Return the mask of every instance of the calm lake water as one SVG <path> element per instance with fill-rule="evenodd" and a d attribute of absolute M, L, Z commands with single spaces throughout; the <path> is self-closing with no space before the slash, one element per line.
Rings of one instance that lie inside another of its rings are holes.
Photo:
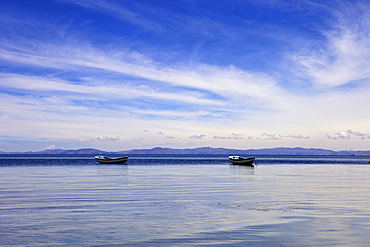
<path fill-rule="evenodd" d="M 369 246 L 370 240 L 370 157 L 332 156 L 257 156 L 255 168 L 230 165 L 226 156 L 138 156 L 130 156 L 130 160 L 124 165 L 99 165 L 91 156 L 81 155 L 55 156 L 27 155 L 0 155 L 0 246 L 7 246 Z"/>

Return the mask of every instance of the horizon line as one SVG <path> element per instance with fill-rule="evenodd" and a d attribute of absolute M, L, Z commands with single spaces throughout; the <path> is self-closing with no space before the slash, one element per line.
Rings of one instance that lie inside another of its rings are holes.
<path fill-rule="evenodd" d="M 89 150 L 94 150 L 111 153 L 124 152 L 137 151 L 146 150 L 161 149 L 184 150 L 193 150 L 205 148 L 214 149 L 236 150 L 240 151 L 257 150 L 262 150 L 285 149 L 292 149 L 315 150 L 319 150 L 335 152 L 370 152 L 370 150 L 358 150 L 352 149 L 342 150 L 338 150 L 325 148 L 303 147 L 288 147 L 284 146 L 265 148 L 252 148 L 244 149 L 236 148 L 214 147 L 205 146 L 193 148 L 176 148 L 156 146 L 157 147 L 147 148 L 134 148 L 125 150 L 113 151 L 103 150 L 96 148 L 90 147 L 73 149 L 67 148 L 60 148 L 48 149 L 33 151 L 27 150 L 29 151 L 1 151 L 0 149 L 0 153 L 6 154 L 7 153 L 32 153 L 48 151 L 58 151 L 56 150 L 69 151 Z"/>

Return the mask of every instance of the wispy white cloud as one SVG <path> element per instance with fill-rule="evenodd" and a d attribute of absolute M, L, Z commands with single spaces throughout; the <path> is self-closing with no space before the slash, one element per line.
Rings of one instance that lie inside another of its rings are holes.
<path fill-rule="evenodd" d="M 340 2 L 337 9 L 333 9 L 332 13 L 335 19 L 335 23 L 330 30 L 322 30 L 323 34 L 328 41 L 324 47 L 309 51 L 305 54 L 295 57 L 296 61 L 300 63 L 309 76 L 316 82 L 318 86 L 333 87 L 344 85 L 354 81 L 366 79 L 370 79 L 370 34 L 368 30 L 370 29 L 370 7 L 361 3 L 355 3 L 351 4 Z"/>
<path fill-rule="evenodd" d="M 138 25 L 147 30 L 160 30 L 159 23 L 157 22 L 155 23 L 151 21 L 144 15 L 139 14 L 129 10 L 122 5 L 111 2 L 99 0 L 92 1 L 84 0 L 58 0 L 81 6 L 85 8 L 91 9 L 97 12 L 103 13 L 110 17 L 113 16 L 118 19 L 127 21 L 135 25 Z M 141 6 L 144 7 L 146 6 Z"/>
<path fill-rule="evenodd" d="M 280 140 L 288 138 L 299 139 L 309 139 L 309 136 L 299 135 L 283 134 L 279 134 L 263 133 L 260 138 L 259 136 L 257 139 L 268 140 Z"/>
<path fill-rule="evenodd" d="M 59 47 L 58 49 L 46 49 L 47 53 L 41 53 L 36 56 L 19 54 L 14 57 L 6 58 L 14 62 L 20 62 L 35 66 L 48 66 L 67 69 L 94 70 L 97 78 L 85 80 L 84 84 L 69 82 L 58 79 L 16 75 L 12 74 L 3 74 L 2 87 L 43 92 L 57 91 L 73 93 L 83 95 L 82 100 L 103 100 L 108 101 L 121 98 L 142 100 L 147 99 L 166 101 L 168 105 L 175 105 L 169 102 L 176 102 L 190 104 L 198 107 L 190 111 L 192 115 L 219 117 L 222 112 L 247 112 L 252 111 L 253 107 L 272 109 L 283 105 L 277 101 L 285 102 L 288 97 L 286 92 L 280 88 L 272 78 L 263 74 L 253 74 L 236 68 L 232 66 L 227 68 L 200 64 L 195 67 L 180 67 L 174 68 L 165 66 L 160 67 L 145 59 L 129 63 L 121 60 L 126 56 L 112 56 L 88 49 L 83 52 L 75 48 L 65 48 L 72 51 L 55 54 L 49 52 L 64 49 Z M 131 76 L 148 80 L 137 85 L 134 78 L 125 82 L 113 81 L 108 82 L 99 78 L 101 69 L 107 72 Z M 171 111 L 157 108 L 151 109 L 140 107 L 131 112 L 160 116 L 177 116 L 184 115 L 184 111 L 180 112 L 176 110 Z M 240 105 L 241 100 L 245 104 L 249 104 L 249 107 L 243 110 Z M 28 56 L 32 56 L 32 59 L 24 58 Z"/>
<path fill-rule="evenodd" d="M 119 136 L 115 137 L 101 136 L 100 136 L 96 138 L 96 140 L 101 141 L 108 141 L 112 142 L 120 140 Z"/>
<path fill-rule="evenodd" d="M 350 137 L 351 136 L 347 133 L 342 131 L 341 132 L 333 133 L 328 133 L 327 135 L 328 139 L 336 140 L 343 139 L 349 139 Z"/>
<path fill-rule="evenodd" d="M 333 140 L 348 139 L 346 140 L 350 139 L 351 136 L 361 137 L 361 139 L 370 139 L 370 134 L 361 133 L 353 130 L 351 129 L 350 129 L 346 131 L 342 131 L 334 133 L 329 133 L 327 134 L 327 138 Z"/>
<path fill-rule="evenodd" d="M 351 129 L 347 130 L 347 133 L 354 136 L 358 136 L 363 138 L 367 136 L 370 136 L 370 134 L 366 134 L 355 131 Z"/>
<path fill-rule="evenodd" d="M 272 93 L 276 97 L 283 93 L 274 80 L 267 75 L 259 73 L 255 74 L 232 67 L 222 67 L 198 64 L 196 67 L 169 67 L 165 65 L 157 66 L 144 58 L 138 61 L 127 61 L 127 57 L 131 57 L 130 53 L 121 54 L 112 56 L 115 52 L 104 54 L 100 52 L 84 48 L 78 49 L 70 47 L 50 47 L 47 53 L 39 53 L 33 56 L 34 50 L 26 53 L 20 53 L 4 51 L 0 53 L 0 58 L 17 63 L 22 63 L 34 66 L 73 70 L 89 69 L 102 70 L 112 73 L 123 74 L 154 81 L 165 85 L 180 86 L 191 89 L 206 90 L 222 97 L 227 97 L 230 95 L 237 99 L 244 97 L 250 97 L 253 99 L 263 100 L 267 103 L 271 101 Z M 202 100 L 193 97 L 189 97 L 185 95 L 177 94 L 177 96 L 189 100 Z M 29 87 L 36 90 L 44 87 L 44 84 L 36 85 L 30 84 Z M 98 90 L 103 92 L 107 89 L 100 85 L 96 85 Z M 79 90 L 78 86 L 70 85 L 70 90 Z M 203 99 L 204 103 L 212 103 L 208 99 Z M 57 87 L 56 82 L 48 87 Z M 152 89 L 146 85 L 149 94 Z M 168 97 L 162 93 L 161 97 Z M 169 97 L 175 100 L 175 96 Z M 57 50 L 58 54 L 53 53 Z M 161 92 L 155 92 L 157 95 Z"/>
<path fill-rule="evenodd" d="M 208 135 L 202 134 L 198 135 L 193 135 L 188 138 L 192 139 L 202 139 Z"/>
<path fill-rule="evenodd" d="M 214 105 L 215 106 L 224 104 L 221 101 L 204 98 L 204 96 L 196 93 L 189 95 L 189 92 L 183 94 L 181 90 L 177 92 L 169 92 L 153 89 L 148 86 L 136 86 L 138 87 L 123 84 L 103 85 L 96 85 L 94 81 L 87 81 L 86 84 L 76 84 L 64 80 L 49 78 L 11 74 L 0 74 L 0 87 L 5 89 L 28 90 L 22 93 L 33 92 L 39 92 L 47 95 L 59 93 L 58 94 L 68 93 L 74 93 L 74 97 L 80 94 L 80 99 L 89 100 L 109 101 L 113 99 L 118 99 L 122 98 L 127 99 L 143 99 L 143 98 L 156 100 L 180 102 L 190 104 Z M 53 96 L 54 100 L 58 98 Z"/>
<path fill-rule="evenodd" d="M 90 142 L 94 141 L 94 139 L 86 138 L 82 138 L 84 137 L 76 139 L 74 140 L 77 142 Z"/>
<path fill-rule="evenodd" d="M 288 138 L 303 139 L 307 139 L 311 138 L 309 136 L 299 135 L 293 135 L 283 134 L 278 136 L 284 138 Z"/>
<path fill-rule="evenodd" d="M 213 139 L 231 139 L 240 140 L 244 139 L 244 135 L 242 134 L 237 134 L 233 133 L 229 136 L 214 136 Z M 251 139 L 251 137 L 247 137 L 247 139 Z"/>
<path fill-rule="evenodd" d="M 261 139 L 264 140 L 281 140 L 282 138 L 275 134 L 268 133 L 264 133 L 261 135 Z"/>
<path fill-rule="evenodd" d="M 44 148 L 47 150 L 49 149 L 52 150 L 50 149 L 54 149 L 57 147 L 54 145 L 50 145 Z"/>

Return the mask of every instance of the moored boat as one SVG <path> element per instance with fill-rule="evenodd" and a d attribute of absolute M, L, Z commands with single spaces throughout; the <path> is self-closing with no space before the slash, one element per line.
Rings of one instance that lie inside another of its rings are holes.
<path fill-rule="evenodd" d="M 128 156 L 116 158 L 110 158 L 103 156 L 95 156 L 95 160 L 102 164 L 121 164 L 125 163 L 128 159 Z"/>
<path fill-rule="evenodd" d="M 254 161 L 255 161 L 255 157 L 245 158 L 238 156 L 229 156 L 229 160 L 233 163 L 231 164 L 238 165 L 242 165 L 255 166 Z"/>

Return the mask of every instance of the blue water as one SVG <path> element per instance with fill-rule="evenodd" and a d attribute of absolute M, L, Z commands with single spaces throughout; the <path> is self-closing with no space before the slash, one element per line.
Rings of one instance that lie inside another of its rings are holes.
<path fill-rule="evenodd" d="M 69 165 L 96 165 L 100 164 L 94 160 L 93 155 L 46 155 L 24 154 L 0 154 L 0 167 L 5 166 L 41 166 L 60 165 L 64 166 Z M 367 165 L 370 160 L 370 156 L 348 156 L 312 155 L 308 156 L 294 155 L 258 155 L 255 164 L 258 165 L 270 165 L 293 164 L 339 164 L 350 165 L 357 164 Z M 130 160 L 124 165 L 206 165 L 226 165 L 230 164 L 226 155 L 130 155 Z M 112 155 L 108 157 L 119 157 L 119 155 Z M 254 157 L 256 155 L 250 155 Z"/>
<path fill-rule="evenodd" d="M 154 156 L 132 155 L 126 165 L 100 165 L 89 155 L 44 156 L 40 155 L 0 155 L 0 246 L 7 246 L 285 246 L 368 246 L 370 225 L 370 164 L 370 157 L 344 156 L 257 156 L 255 168 L 231 165 L 225 156 L 221 155 L 158 155 Z"/>

